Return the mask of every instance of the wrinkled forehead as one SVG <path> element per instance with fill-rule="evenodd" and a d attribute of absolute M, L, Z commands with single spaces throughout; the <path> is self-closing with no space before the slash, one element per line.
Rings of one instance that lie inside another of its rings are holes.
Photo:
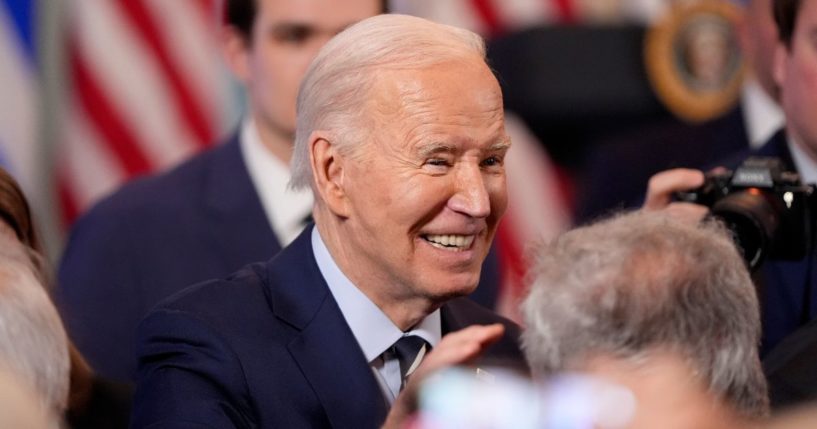
<path fill-rule="evenodd" d="M 499 121 L 503 108 L 502 93 L 497 81 L 483 60 L 475 57 L 455 60 L 416 69 L 403 69 L 385 70 L 377 74 L 369 98 L 369 107 L 372 114 L 392 120 L 404 120 L 414 117 L 433 122 L 437 120 L 460 120 L 477 122 L 494 119 Z M 446 114 L 452 118 L 443 118 Z"/>

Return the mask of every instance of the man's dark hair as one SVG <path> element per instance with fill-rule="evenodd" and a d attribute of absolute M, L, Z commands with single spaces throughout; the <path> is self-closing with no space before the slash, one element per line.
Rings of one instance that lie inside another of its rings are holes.
<path fill-rule="evenodd" d="M 790 48 L 793 35 L 795 30 L 796 20 L 802 4 L 802 0 L 773 0 L 773 11 L 774 17 L 778 30 L 780 39 L 786 46 Z"/>
<path fill-rule="evenodd" d="M 226 24 L 236 28 L 243 36 L 249 39 L 252 29 L 254 18 L 256 14 L 256 0 L 226 0 L 225 13 L 225 18 Z"/>
<path fill-rule="evenodd" d="M 236 28 L 247 40 L 251 39 L 252 28 L 257 11 L 257 0 L 226 0 L 225 13 L 225 20 L 227 24 Z M 388 13 L 388 0 L 381 0 L 381 13 Z"/>

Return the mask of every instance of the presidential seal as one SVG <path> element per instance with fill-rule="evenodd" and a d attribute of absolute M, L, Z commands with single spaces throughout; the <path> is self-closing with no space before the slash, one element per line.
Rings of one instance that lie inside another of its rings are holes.
<path fill-rule="evenodd" d="M 724 0 L 700 0 L 676 3 L 668 14 L 647 32 L 645 39 L 645 65 L 650 82 L 659 98 L 669 110 L 682 119 L 692 122 L 706 121 L 723 114 L 735 105 L 738 99 L 744 73 L 744 63 L 738 43 L 737 24 L 741 12 L 737 7 Z"/>

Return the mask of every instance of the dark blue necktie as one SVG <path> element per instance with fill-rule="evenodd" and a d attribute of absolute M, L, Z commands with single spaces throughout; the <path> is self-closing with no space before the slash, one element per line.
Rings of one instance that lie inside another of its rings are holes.
<path fill-rule="evenodd" d="M 400 365 L 401 383 L 401 390 L 405 386 L 406 380 L 411 374 L 422 359 L 430 347 L 424 339 L 415 335 L 409 335 L 401 337 L 393 346 L 392 351 L 398 360 Z"/>

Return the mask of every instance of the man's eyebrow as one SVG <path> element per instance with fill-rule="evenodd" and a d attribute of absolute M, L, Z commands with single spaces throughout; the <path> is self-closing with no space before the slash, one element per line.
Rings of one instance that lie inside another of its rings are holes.
<path fill-rule="evenodd" d="M 283 21 L 275 24 L 269 27 L 269 34 L 280 36 L 287 36 L 295 34 L 302 36 L 313 33 L 315 29 L 313 25 L 307 22 L 291 21 Z"/>
<path fill-rule="evenodd" d="M 494 152 L 503 151 L 509 149 L 511 145 L 510 137 L 506 137 L 492 144 L 488 149 L 489 152 Z"/>
<path fill-rule="evenodd" d="M 422 157 L 427 157 L 438 154 L 445 153 L 452 153 L 456 152 L 456 148 L 451 145 L 443 143 L 431 143 L 418 148 L 418 154 Z"/>

